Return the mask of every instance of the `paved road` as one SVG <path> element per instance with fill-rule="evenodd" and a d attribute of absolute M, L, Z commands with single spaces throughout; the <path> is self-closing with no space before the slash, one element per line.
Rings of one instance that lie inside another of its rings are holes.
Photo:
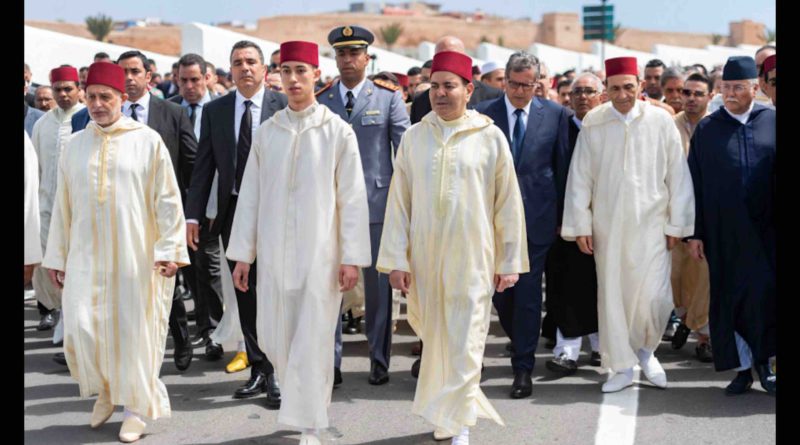
<path fill-rule="evenodd" d="M 656 353 L 667 371 L 669 389 L 657 390 L 646 383 L 604 399 L 599 387 L 607 377 L 601 368 L 588 366 L 588 354 L 582 352 L 579 371 L 572 377 L 557 379 L 543 366 L 550 354 L 541 343 L 534 372 L 534 393 L 529 399 L 511 400 L 507 395 L 513 378 L 504 346 L 506 340 L 495 317 L 488 340 L 482 388 L 506 422 L 506 428 L 482 419 L 469 433 L 473 445 L 492 444 L 647 444 L 775 444 L 775 399 L 763 392 L 757 383 L 749 394 L 733 398 L 724 396 L 723 389 L 732 378 L 733 372 L 714 373 L 711 365 L 695 361 L 693 338 L 681 351 L 673 351 L 665 342 Z M 277 412 L 266 409 L 263 396 L 247 400 L 233 400 L 231 395 L 250 373 L 225 374 L 223 367 L 234 354 L 227 351 L 222 361 L 208 362 L 202 359 L 202 348 L 198 348 L 191 368 L 182 375 L 174 368 L 170 338 L 161 376 L 169 391 L 173 417 L 150 422 L 140 444 L 253 444 L 296 445 L 299 434 L 276 425 Z M 409 353 L 415 340 L 407 323 L 401 319 L 395 337 L 389 384 L 377 387 L 368 384 L 367 344 L 364 335 L 345 335 L 343 371 L 344 384 L 334 392 L 330 411 L 332 422 L 345 436 L 335 445 L 356 444 L 392 445 L 449 443 L 432 441 L 432 427 L 410 412 L 416 382 L 408 372 L 414 359 Z M 77 385 L 65 368 L 50 360 L 57 349 L 50 341 L 51 331 L 37 332 L 38 313 L 34 302 L 25 302 L 25 444 L 115 444 L 122 419 L 121 407 L 98 431 L 87 426 L 94 399 L 80 399 Z"/>

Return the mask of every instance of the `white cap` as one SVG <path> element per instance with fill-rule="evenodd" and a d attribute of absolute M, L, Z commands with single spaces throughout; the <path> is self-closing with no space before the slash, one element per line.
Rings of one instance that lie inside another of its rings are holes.
<path fill-rule="evenodd" d="M 493 61 L 492 61 L 485 63 L 481 68 L 481 75 L 485 75 L 493 71 L 500 69 L 504 69 L 504 67 Z"/>

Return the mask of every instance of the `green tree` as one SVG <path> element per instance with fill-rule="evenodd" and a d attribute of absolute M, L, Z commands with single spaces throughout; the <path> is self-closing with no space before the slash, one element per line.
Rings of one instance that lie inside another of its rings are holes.
<path fill-rule="evenodd" d="M 88 31 L 99 41 L 104 41 L 110 33 L 112 29 L 113 22 L 112 18 L 103 14 L 98 14 L 97 16 L 91 17 L 86 17 L 85 21 Z"/>
<path fill-rule="evenodd" d="M 490 43 L 490 41 L 488 37 L 484 35 L 483 34 L 480 38 L 480 43 Z"/>
<path fill-rule="evenodd" d="M 776 41 L 776 31 L 773 29 L 765 28 L 765 33 L 763 37 L 765 41 L 765 43 L 768 43 Z"/>
<path fill-rule="evenodd" d="M 722 42 L 723 38 L 723 36 L 719 34 L 712 34 L 711 36 L 712 44 L 717 45 L 718 45 Z"/>
<path fill-rule="evenodd" d="M 380 32 L 382 39 L 390 50 L 402 34 L 404 30 L 401 24 L 396 22 L 380 28 Z"/>
<path fill-rule="evenodd" d="M 502 35 L 499 35 L 497 39 L 497 45 L 502 47 L 503 45 L 504 47 L 504 39 Z"/>
<path fill-rule="evenodd" d="M 617 23 L 617 24 L 613 26 L 611 39 L 609 39 L 610 44 L 611 43 L 615 43 L 616 41 L 621 35 L 623 31 L 622 30 L 621 23 Z"/>

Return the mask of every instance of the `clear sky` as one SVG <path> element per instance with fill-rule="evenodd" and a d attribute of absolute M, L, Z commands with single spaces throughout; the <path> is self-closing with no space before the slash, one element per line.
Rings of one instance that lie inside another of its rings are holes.
<path fill-rule="evenodd" d="M 235 20 L 254 23 L 259 17 L 293 14 L 306 14 L 348 10 L 351 2 L 347 0 L 240 0 L 233 2 L 217 0 L 24 0 L 24 19 L 37 20 L 62 20 L 73 23 L 83 23 L 85 17 L 103 12 L 116 20 L 150 17 L 157 17 L 172 23 L 190 22 L 213 23 Z M 608 4 L 614 4 L 614 22 L 626 27 L 667 31 L 728 34 L 728 22 L 748 19 L 767 24 L 767 28 L 775 29 L 776 0 L 609 0 Z M 470 12 L 480 9 L 487 13 L 513 18 L 528 17 L 539 23 L 542 13 L 555 12 L 581 12 L 583 5 L 601 5 L 600 0 L 508 0 L 504 1 L 482 0 L 439 0 L 443 11 L 461 11 Z"/>

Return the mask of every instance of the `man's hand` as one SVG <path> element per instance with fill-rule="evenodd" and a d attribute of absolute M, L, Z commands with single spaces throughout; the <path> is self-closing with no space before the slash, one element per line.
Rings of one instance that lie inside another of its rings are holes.
<path fill-rule="evenodd" d="M 63 284 L 65 280 L 65 274 L 63 271 L 48 269 L 48 276 L 53 286 L 59 289 L 63 289 Z"/>
<path fill-rule="evenodd" d="M 158 270 L 159 274 L 164 277 L 169 278 L 173 277 L 177 273 L 178 267 L 175 262 L 161 261 L 157 261 L 154 266 L 154 270 Z"/>
<path fill-rule="evenodd" d="M 670 252 L 675 246 L 676 246 L 679 241 L 680 243 L 680 238 L 669 236 L 667 234 L 667 247 Z"/>
<path fill-rule="evenodd" d="M 390 274 L 389 278 L 390 284 L 392 288 L 397 289 L 405 293 L 409 293 L 410 282 L 411 278 L 411 274 L 410 273 L 398 270 L 393 270 Z"/>
<path fill-rule="evenodd" d="M 704 252 L 704 246 L 703 241 L 694 239 L 688 241 L 690 254 L 694 259 L 698 261 L 702 261 L 706 259 Z"/>
<path fill-rule="evenodd" d="M 507 289 L 513 287 L 519 278 L 519 274 L 494 274 L 494 284 L 497 292 L 502 292 Z"/>
<path fill-rule="evenodd" d="M 32 278 L 33 271 L 36 265 L 32 264 L 30 265 L 24 265 L 24 286 L 26 286 L 31 282 Z"/>
<path fill-rule="evenodd" d="M 194 223 L 186 223 L 186 236 L 187 244 L 193 251 L 197 251 L 198 247 L 197 243 L 199 243 L 199 225 Z"/>
<path fill-rule="evenodd" d="M 241 292 L 247 292 L 249 288 L 248 283 L 249 278 L 250 264 L 245 263 L 241 262 L 237 262 L 234 269 L 232 277 L 234 286 Z"/>
<path fill-rule="evenodd" d="M 576 239 L 577 244 L 581 252 L 588 255 L 593 255 L 593 239 L 591 235 L 587 236 L 578 236 Z"/>
<path fill-rule="evenodd" d="M 357 266 L 349 265 L 340 265 L 339 272 L 339 277 L 340 291 L 346 292 L 354 288 L 358 282 L 359 275 Z"/>

